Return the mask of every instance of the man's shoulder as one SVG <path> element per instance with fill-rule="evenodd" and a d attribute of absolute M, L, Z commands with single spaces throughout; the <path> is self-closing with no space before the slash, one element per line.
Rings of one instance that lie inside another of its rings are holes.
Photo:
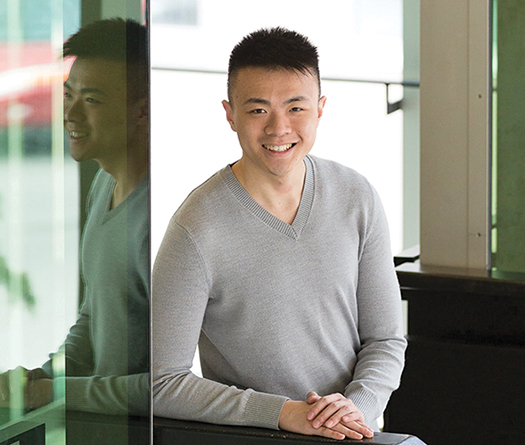
<path fill-rule="evenodd" d="M 92 193 L 108 187 L 113 184 L 114 184 L 114 180 L 112 176 L 104 170 L 101 167 L 96 173 L 92 182 L 90 189 Z"/>
<path fill-rule="evenodd" d="M 330 189 L 339 190 L 345 194 L 350 190 L 368 195 L 373 193 L 373 188 L 368 180 L 362 174 L 351 168 L 334 161 L 321 158 L 309 155 L 311 161 L 314 168 L 317 186 Z"/>
<path fill-rule="evenodd" d="M 89 212 L 95 203 L 106 198 L 108 193 L 113 190 L 114 184 L 114 180 L 111 175 L 100 168 L 95 175 L 90 187 L 88 194 L 87 201 L 87 211 Z"/>
<path fill-rule="evenodd" d="M 174 218 L 181 226 L 192 226 L 196 222 L 201 222 L 206 221 L 215 214 L 217 213 L 220 208 L 224 206 L 228 193 L 228 189 L 223 179 L 224 172 L 230 167 L 226 167 L 217 172 L 196 188 L 190 193 L 175 213 Z"/>

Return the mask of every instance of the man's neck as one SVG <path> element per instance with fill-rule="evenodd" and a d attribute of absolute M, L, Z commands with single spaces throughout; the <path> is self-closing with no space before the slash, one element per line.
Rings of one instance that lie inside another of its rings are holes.
<path fill-rule="evenodd" d="M 112 194 L 111 209 L 115 208 L 127 198 L 148 173 L 148 152 L 145 150 L 140 152 L 140 156 L 136 155 L 132 157 L 130 156 L 117 162 L 109 163 L 101 163 L 101 167 L 115 179 L 116 184 Z"/>
<path fill-rule="evenodd" d="M 292 224 L 296 215 L 301 201 L 305 178 L 306 170 L 304 162 L 300 163 L 300 167 L 286 176 L 276 176 L 268 174 L 257 174 L 257 172 L 247 171 L 243 168 L 242 160 L 233 165 L 232 170 L 237 179 L 250 196 L 267 211 L 288 224 Z"/>

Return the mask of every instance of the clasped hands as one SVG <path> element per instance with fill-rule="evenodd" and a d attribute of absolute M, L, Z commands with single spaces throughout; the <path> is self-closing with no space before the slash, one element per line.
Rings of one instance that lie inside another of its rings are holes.
<path fill-rule="evenodd" d="M 289 400 L 284 405 L 279 421 L 279 427 L 284 430 L 309 435 L 316 435 L 341 440 L 345 438 L 358 439 L 373 437 L 373 431 L 364 423 L 364 416 L 351 400 L 338 393 L 321 397 L 313 391 L 308 394 L 305 402 Z"/>
<path fill-rule="evenodd" d="M 22 367 L 19 367 L 14 370 L 6 371 L 0 375 L 0 407 L 10 407 L 10 397 L 13 390 L 14 380 L 14 373 L 19 373 L 22 377 L 24 387 L 24 399 L 25 407 L 31 409 L 35 409 L 45 405 L 51 402 L 53 398 L 53 380 L 40 368 L 32 370 L 28 370 Z"/>

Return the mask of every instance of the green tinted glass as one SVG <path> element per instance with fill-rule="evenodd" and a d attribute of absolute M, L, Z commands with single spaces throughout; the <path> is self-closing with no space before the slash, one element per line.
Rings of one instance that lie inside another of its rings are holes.
<path fill-rule="evenodd" d="M 9 0 L 0 3 L 0 43 L 0 321 L 0 444 L 149 444 L 149 117 L 144 111 L 149 96 L 146 28 L 135 21 L 131 26 L 125 19 L 108 20 L 104 17 L 126 16 L 132 2 L 64 0 L 59 1 Z M 82 33 L 70 46 L 71 56 L 62 58 L 63 42 Z M 134 1 L 133 18 L 141 22 L 141 0 Z M 91 33 L 84 31 L 95 22 L 102 26 Z"/>
<path fill-rule="evenodd" d="M 522 83 L 525 76 L 525 66 L 523 62 L 523 37 L 525 33 L 525 3 L 519 0 L 493 0 L 493 126 L 492 193 L 493 197 L 492 214 L 492 266 L 499 273 L 525 272 L 525 239 L 523 235 L 525 228 L 525 183 L 523 179 L 525 168 L 525 158 L 523 151 L 525 140 L 525 110 L 523 106 L 525 93 Z"/>

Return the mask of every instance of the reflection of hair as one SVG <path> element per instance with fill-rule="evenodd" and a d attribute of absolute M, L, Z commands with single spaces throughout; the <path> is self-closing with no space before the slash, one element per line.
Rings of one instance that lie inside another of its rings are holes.
<path fill-rule="evenodd" d="M 237 73 L 240 69 L 250 67 L 260 67 L 272 69 L 278 69 L 295 70 L 301 73 L 313 75 L 317 79 L 320 92 L 320 79 L 317 48 L 304 36 L 296 32 L 280 27 L 268 29 L 261 29 L 246 36 L 235 46 L 230 55 L 228 73 L 228 95 L 231 102 L 231 90 Z"/>
<path fill-rule="evenodd" d="M 63 47 L 63 57 L 75 56 L 82 58 L 99 58 L 126 63 L 127 73 L 128 91 L 139 96 L 148 95 L 148 52 L 147 31 L 144 26 L 132 20 L 125 20 L 121 18 L 113 18 L 93 22 L 83 27 L 64 42 Z"/>

